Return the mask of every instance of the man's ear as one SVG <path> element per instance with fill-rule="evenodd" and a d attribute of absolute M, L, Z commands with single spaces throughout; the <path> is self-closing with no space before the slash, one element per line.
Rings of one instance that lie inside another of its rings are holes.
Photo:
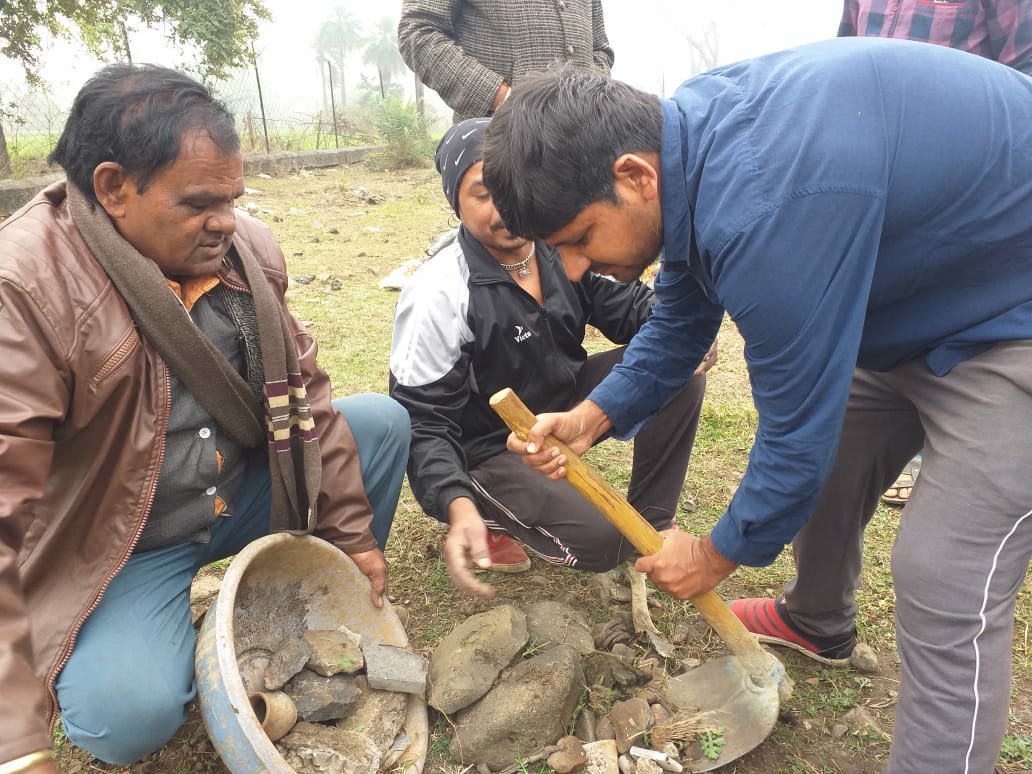
<path fill-rule="evenodd" d="M 110 217 L 117 219 L 125 215 L 127 196 L 130 190 L 135 191 L 135 182 L 124 167 L 116 162 L 107 161 L 101 163 L 94 169 L 93 176 L 94 191 L 98 201 Z"/>
<path fill-rule="evenodd" d="M 641 155 L 628 153 L 620 156 L 615 160 L 613 168 L 615 185 L 629 194 L 633 192 L 647 201 L 659 197 L 658 154 Z"/>

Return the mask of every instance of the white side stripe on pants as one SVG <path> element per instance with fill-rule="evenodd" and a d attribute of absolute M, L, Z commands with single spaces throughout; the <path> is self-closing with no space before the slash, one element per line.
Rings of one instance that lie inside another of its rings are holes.
<path fill-rule="evenodd" d="M 986 627 L 985 610 L 987 605 L 990 585 L 996 570 L 999 556 L 1009 539 L 1017 530 L 1023 521 L 1032 515 L 1031 510 L 1017 520 L 1011 529 L 1003 539 L 994 555 L 992 565 L 985 584 L 982 606 L 979 614 L 981 625 L 973 640 L 975 655 L 975 673 L 973 686 L 975 701 L 974 713 L 972 719 L 971 732 L 968 749 L 965 758 L 965 774 L 969 774 L 970 758 L 975 739 L 975 735 L 978 716 L 980 699 L 978 690 L 980 669 L 980 655 L 978 643 L 978 639 Z"/>

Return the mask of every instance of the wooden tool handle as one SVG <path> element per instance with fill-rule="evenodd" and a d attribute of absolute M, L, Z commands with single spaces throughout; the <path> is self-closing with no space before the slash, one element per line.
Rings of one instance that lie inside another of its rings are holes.
<path fill-rule="evenodd" d="M 550 435 L 544 439 L 543 448 L 558 448 L 567 458 L 566 480 L 591 503 L 644 555 L 656 554 L 663 545 L 663 537 L 622 496 L 560 440 Z M 739 657 L 750 674 L 763 675 L 769 671 L 770 658 L 718 594 L 711 590 L 690 600 L 735 655 Z M 508 387 L 491 396 L 490 405 L 516 435 L 525 441 L 531 428 L 536 422 L 536 418 L 518 396 Z"/>

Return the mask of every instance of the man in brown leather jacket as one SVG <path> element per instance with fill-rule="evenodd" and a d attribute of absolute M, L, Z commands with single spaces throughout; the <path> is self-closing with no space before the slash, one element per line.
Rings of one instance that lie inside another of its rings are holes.
<path fill-rule="evenodd" d="M 0 226 L 0 697 L 0 762 L 6 771 L 53 772 L 49 751 L 56 711 L 70 741 L 109 763 L 127 764 L 161 747 L 181 724 L 194 693 L 189 587 L 196 570 L 271 531 L 315 532 L 347 553 L 370 579 L 373 602 L 381 604 L 388 570 L 382 552 L 395 510 L 408 452 L 409 426 L 407 412 L 384 395 L 357 395 L 331 403 L 329 378 L 316 364 L 316 346 L 304 327 L 285 308 L 285 260 L 268 228 L 233 209 L 243 189 L 242 157 L 231 114 L 197 82 L 165 68 L 116 65 L 102 69 L 80 91 L 53 157 L 69 178 L 48 188 Z"/>

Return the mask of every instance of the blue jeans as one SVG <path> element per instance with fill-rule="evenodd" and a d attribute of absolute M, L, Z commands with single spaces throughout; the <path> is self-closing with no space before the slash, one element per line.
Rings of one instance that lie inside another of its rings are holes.
<path fill-rule="evenodd" d="M 185 543 L 133 555 L 109 586 L 100 603 L 80 630 L 71 658 L 58 677 L 56 687 L 64 730 L 70 741 L 106 763 L 127 765 L 161 748 L 184 722 L 188 705 L 194 699 L 194 632 L 191 622 L 189 594 L 193 577 L 202 566 L 239 552 L 248 543 L 268 533 L 271 483 L 266 465 L 252 467 L 224 516 L 215 523 L 208 543 Z M 396 509 L 408 456 L 410 424 L 407 412 L 389 397 L 375 394 L 363 394 L 335 400 L 332 407 L 346 417 L 357 445 L 365 490 L 374 514 L 372 530 L 381 548 L 385 545 Z"/>

